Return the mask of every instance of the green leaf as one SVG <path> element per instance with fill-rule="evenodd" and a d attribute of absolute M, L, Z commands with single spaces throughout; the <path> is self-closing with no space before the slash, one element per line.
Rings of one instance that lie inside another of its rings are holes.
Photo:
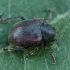
<path fill-rule="evenodd" d="M 14 19 L 14 20 L 7 22 L 4 24 L 1 22 L 0 23 L 0 70 L 70 70 L 70 43 L 70 20 L 68 20 L 68 21 L 62 29 L 57 35 L 56 37 L 57 37 L 59 45 L 59 51 L 55 53 L 54 52 L 55 52 L 57 47 L 58 47 L 56 43 L 54 41 L 53 45 L 50 46 L 49 50 L 52 51 L 54 55 L 56 60 L 56 64 L 54 65 L 51 64 L 51 58 L 50 56 L 44 48 L 44 46 L 41 46 L 41 47 L 38 52 L 37 52 L 33 55 L 27 60 L 24 59 L 26 58 L 24 58 L 28 52 L 30 52 L 33 48 L 34 50 L 34 47 L 27 49 L 23 52 L 24 51 L 19 51 L 5 52 L 1 50 L 3 48 L 8 46 L 9 45 L 8 40 L 8 36 L 9 30 L 13 25 L 14 24 L 19 21 L 22 21 L 19 19 Z M 44 11 L 48 9 L 46 8 L 51 8 L 51 9 L 56 11 L 58 13 L 53 13 L 53 19 L 50 24 L 54 26 L 56 28 L 57 32 L 61 26 L 65 21 L 68 15 L 68 14 L 67 10 L 68 11 L 70 7 L 70 0 L 52 0 L 54 1 L 50 0 L 0 0 L 0 13 L 2 14 L 4 11 L 4 15 L 3 18 L 11 17 L 21 15 L 25 17 L 27 19 L 31 19 L 35 17 L 43 18 L 46 17 L 46 13 L 48 13 Z"/>

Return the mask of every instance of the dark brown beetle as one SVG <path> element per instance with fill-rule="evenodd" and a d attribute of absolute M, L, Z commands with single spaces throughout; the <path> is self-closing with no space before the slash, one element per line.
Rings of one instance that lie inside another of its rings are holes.
<path fill-rule="evenodd" d="M 26 47 L 32 45 L 39 45 L 40 44 L 42 40 L 49 42 L 52 42 L 53 41 L 56 34 L 55 28 L 48 24 L 43 24 L 43 19 L 33 19 L 31 20 L 26 20 L 19 22 L 12 27 L 9 33 L 8 40 L 9 38 L 9 42 L 15 46 L 25 46 Z"/>
<path fill-rule="evenodd" d="M 29 46 L 33 45 L 37 47 L 27 55 L 26 58 L 27 58 L 39 49 L 40 45 L 42 42 L 43 40 L 45 48 L 47 51 L 48 51 L 52 58 L 52 63 L 55 64 L 55 59 L 51 52 L 49 51 L 47 46 L 49 45 L 46 43 L 53 43 L 51 42 L 56 41 L 58 45 L 57 39 L 55 37 L 57 33 L 54 27 L 49 24 L 48 23 L 48 19 L 45 23 L 44 20 L 44 19 L 39 18 L 41 19 L 37 18 L 39 19 L 33 19 L 27 20 L 26 21 L 24 17 L 19 16 L 17 17 L 9 18 L 4 20 L 0 19 L 3 21 L 6 21 L 11 19 L 20 17 L 23 21 L 21 21 L 13 25 L 13 26 L 10 30 L 8 37 L 9 43 L 10 43 L 15 46 L 17 46 L 13 49 L 18 50 L 22 50 L 27 47 L 31 47 Z M 65 22 L 61 27 L 59 31 L 57 32 L 59 32 L 65 23 L 67 22 Z M 4 51 L 9 49 L 6 48 L 3 49 Z M 50 9 L 49 11 L 49 16 L 50 14 Z M 69 19 L 65 20 L 67 21 Z"/>

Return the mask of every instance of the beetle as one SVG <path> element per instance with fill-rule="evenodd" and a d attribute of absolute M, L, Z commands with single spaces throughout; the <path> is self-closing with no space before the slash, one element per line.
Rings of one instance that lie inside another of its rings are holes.
<path fill-rule="evenodd" d="M 56 31 L 55 27 L 51 26 L 53 25 L 50 25 L 48 21 L 49 21 L 50 17 L 48 15 L 49 19 L 48 17 L 47 21 L 45 21 L 45 23 L 43 18 L 38 18 L 26 20 L 25 18 L 21 16 L 17 16 L 17 17 L 8 18 L 4 20 L 3 21 L 1 17 L 1 21 L 5 22 L 5 21 L 17 18 L 21 18 L 23 20 L 19 22 L 18 22 L 15 24 L 13 26 L 10 30 L 9 32 L 8 39 L 9 43 L 13 45 L 14 47 L 15 45 L 14 49 L 10 49 L 11 50 L 24 50 L 24 49 L 33 45 L 36 46 L 34 50 L 33 50 L 28 54 L 27 55 L 25 58 L 27 58 L 31 55 L 32 55 L 39 49 L 42 42 L 43 41 L 44 42 L 44 46 L 45 48 L 51 56 L 52 58 L 52 64 L 55 64 L 56 63 L 55 59 L 53 55 L 49 50 L 48 47 L 48 43 L 53 43 L 51 42 L 56 41 L 58 45 L 57 39 L 55 38 L 57 33 L 60 31 L 67 21 L 68 19 L 66 21 L 61 27 L 58 32 Z M 8 48 L 5 48 L 3 49 L 4 51 L 8 50 Z M 50 16 L 51 11 L 49 10 L 48 11 Z M 0 15 L 0 17 L 4 16 L 2 15 L 4 14 Z"/>

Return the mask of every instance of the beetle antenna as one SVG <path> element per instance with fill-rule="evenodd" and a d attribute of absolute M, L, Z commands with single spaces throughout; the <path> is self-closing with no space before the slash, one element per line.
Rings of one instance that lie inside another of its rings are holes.
<path fill-rule="evenodd" d="M 56 32 L 59 33 L 65 24 L 66 24 L 70 17 L 70 11 L 69 9 L 69 14 L 66 20 L 62 25 L 58 31 Z"/>

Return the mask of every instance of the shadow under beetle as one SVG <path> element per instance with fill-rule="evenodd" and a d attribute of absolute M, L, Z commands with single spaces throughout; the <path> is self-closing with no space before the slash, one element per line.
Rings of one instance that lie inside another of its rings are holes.
<path fill-rule="evenodd" d="M 56 35 L 61 29 L 67 21 L 69 19 L 67 19 L 63 25 L 61 27 L 57 33 L 55 29 L 55 28 L 49 24 L 48 24 L 50 17 L 48 16 L 49 17 L 44 23 L 44 19 L 41 18 L 33 19 L 26 20 L 24 17 L 20 16 L 9 18 L 8 18 L 4 20 L 3 21 L 1 17 L 4 16 L 2 15 L 4 14 L 0 15 L 0 20 L 3 22 L 5 22 L 12 19 L 19 18 L 23 20 L 19 22 L 13 25 L 14 26 L 10 29 L 8 37 L 9 44 L 10 43 L 16 47 L 9 49 L 10 50 L 24 50 L 26 48 L 31 46 L 32 45 L 36 46 L 34 50 L 33 50 L 28 54 L 27 54 L 26 58 L 27 58 L 31 55 L 32 55 L 39 49 L 40 45 L 42 42 L 43 41 L 44 42 L 44 46 L 45 48 L 51 56 L 52 58 L 52 64 L 55 64 L 56 62 L 54 57 L 52 53 L 52 52 L 49 51 L 47 43 L 53 43 L 51 42 L 56 41 L 58 45 L 57 39 L 55 37 Z M 4 51 L 8 51 L 8 48 L 3 48 Z M 49 8 L 48 12 L 50 16 L 50 14 L 51 12 Z"/>

